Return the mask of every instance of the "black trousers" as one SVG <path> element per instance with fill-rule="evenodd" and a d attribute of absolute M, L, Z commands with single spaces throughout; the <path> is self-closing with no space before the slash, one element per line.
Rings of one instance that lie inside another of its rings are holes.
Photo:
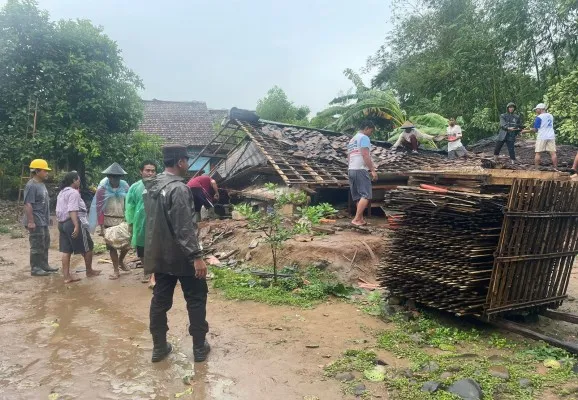
<path fill-rule="evenodd" d="M 207 333 L 209 328 L 206 318 L 206 308 L 208 288 L 206 280 L 202 279 L 198 279 L 193 276 L 177 276 L 160 273 L 155 273 L 155 278 L 156 282 L 153 291 L 153 296 L 150 308 L 150 331 L 152 335 L 165 336 L 168 330 L 167 313 L 172 308 L 174 291 L 178 280 L 180 282 L 182 291 L 187 304 L 187 309 L 189 317 L 189 332 L 193 339 L 194 343 L 199 343 L 203 342 Z"/>
<path fill-rule="evenodd" d="M 515 160 L 515 149 L 516 131 L 515 133 L 509 132 L 506 133 L 506 138 L 500 142 L 499 139 L 496 143 L 494 151 L 494 155 L 499 155 L 504 143 L 506 143 L 509 155 L 511 159 L 511 160 Z"/>

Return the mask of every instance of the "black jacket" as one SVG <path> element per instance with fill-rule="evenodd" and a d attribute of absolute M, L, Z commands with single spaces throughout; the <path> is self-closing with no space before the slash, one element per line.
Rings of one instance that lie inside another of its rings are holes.
<path fill-rule="evenodd" d="M 523 127 L 521 117 L 518 115 L 513 113 L 511 114 L 506 112 L 500 115 L 500 128 L 498 136 L 498 141 L 506 140 L 507 135 L 515 137 Z M 506 129 L 510 127 L 517 129 L 514 131 L 509 131 Z"/>
<path fill-rule="evenodd" d="M 163 273 L 178 276 L 191 276 L 195 274 L 193 260 L 201 255 L 201 247 L 198 242 L 197 233 L 197 226 L 193 219 L 193 202 L 191 193 L 181 177 L 165 173 L 161 173 L 155 177 L 144 181 L 145 188 L 143 195 L 146 218 L 144 266 L 145 273 Z"/>

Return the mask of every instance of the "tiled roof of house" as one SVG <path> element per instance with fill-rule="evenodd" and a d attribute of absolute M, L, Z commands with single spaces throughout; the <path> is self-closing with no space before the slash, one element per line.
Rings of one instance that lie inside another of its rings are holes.
<path fill-rule="evenodd" d="M 155 134 L 164 138 L 168 144 L 179 144 L 187 146 L 203 146 L 209 143 L 215 134 L 212 125 L 212 119 L 205 103 L 194 101 L 187 102 L 167 101 L 154 100 L 143 100 L 144 111 L 143 112 L 143 120 L 138 129 L 149 134 Z"/>

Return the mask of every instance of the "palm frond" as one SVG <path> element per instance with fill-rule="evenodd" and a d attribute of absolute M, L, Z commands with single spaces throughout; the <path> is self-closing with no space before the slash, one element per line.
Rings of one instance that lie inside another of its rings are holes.
<path fill-rule="evenodd" d="M 356 88 L 358 93 L 361 92 L 368 90 L 367 86 L 363 83 L 363 81 L 359 75 L 351 69 L 347 67 L 343 72 L 346 77 L 353 83 Z"/>

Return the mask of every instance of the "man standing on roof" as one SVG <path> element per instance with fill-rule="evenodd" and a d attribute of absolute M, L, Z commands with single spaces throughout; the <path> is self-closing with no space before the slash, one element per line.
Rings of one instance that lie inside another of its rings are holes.
<path fill-rule="evenodd" d="M 500 115 L 500 128 L 494 151 L 494 160 L 497 160 L 502 147 L 506 143 L 510 157 L 510 161 L 513 165 L 516 159 L 515 154 L 515 147 L 514 147 L 517 134 L 522 130 L 522 121 L 520 116 L 515 113 L 516 109 L 516 104 L 512 102 L 507 104 L 507 112 Z"/>
<path fill-rule="evenodd" d="M 24 225 L 29 232 L 30 252 L 30 264 L 32 276 L 46 276 L 59 270 L 48 265 L 48 253 L 50 245 L 50 237 L 49 228 L 50 216 L 49 197 L 48 192 L 44 183 L 48 177 L 48 171 L 51 171 L 46 161 L 42 159 L 34 159 L 29 166 L 32 177 L 27 183 L 24 190 Z"/>
<path fill-rule="evenodd" d="M 537 138 L 535 146 L 535 165 L 539 167 L 541 159 L 541 152 L 549 152 L 552 160 L 553 167 L 557 169 L 557 159 L 555 139 L 554 122 L 553 116 L 546 111 L 547 106 L 543 103 L 539 103 L 534 109 L 536 113 L 536 117 L 532 128 L 528 128 L 521 131 L 520 133 L 537 132 Z"/>
<path fill-rule="evenodd" d="M 144 256 L 145 232 L 145 223 L 146 217 L 144 209 L 143 193 L 144 189 L 144 185 L 143 180 L 150 179 L 156 175 L 156 162 L 145 159 L 141 164 L 139 169 L 142 179 L 132 185 L 128 191 L 125 202 L 125 218 L 131 229 L 132 235 L 131 244 L 137 254 L 142 264 Z M 154 286 L 154 275 L 145 273 L 141 281 L 144 283 L 150 282 L 150 287 Z"/>
<path fill-rule="evenodd" d="M 206 318 L 206 308 L 208 288 L 206 280 L 207 268 L 202 257 L 202 249 L 198 241 L 197 225 L 193 220 L 193 203 L 191 191 L 185 184 L 182 178 L 189 169 L 187 147 L 175 145 L 163 146 L 164 172 L 144 181 L 145 188 L 144 195 L 146 222 L 144 268 L 146 273 L 154 273 L 156 281 L 150 308 L 150 330 L 153 340 L 152 362 L 158 362 L 165 358 L 172 350 L 172 346 L 167 342 L 167 312 L 172 308 L 174 289 L 179 281 L 186 302 L 189 319 L 189 332 L 192 337 L 194 362 L 205 361 L 210 350 L 206 337 L 209 328 Z"/>
<path fill-rule="evenodd" d="M 372 197 L 372 186 L 371 181 L 377 179 L 377 175 L 375 167 L 371 157 L 371 143 L 369 138 L 373 133 L 375 129 L 374 123 L 370 121 L 363 121 L 360 126 L 360 131 L 348 142 L 348 172 L 351 195 L 354 202 L 357 202 L 356 213 L 354 218 L 351 222 L 353 225 L 360 226 L 366 225 L 363 214 Z"/>
<path fill-rule="evenodd" d="M 402 144 L 407 150 L 411 150 L 413 154 L 414 153 L 418 153 L 419 139 L 427 139 L 431 140 L 435 137 L 423 133 L 416 129 L 414 125 L 408 120 L 401 125 L 402 131 L 395 144 L 393 145 L 392 150 L 396 150 Z"/>
<path fill-rule="evenodd" d="M 129 189 L 128 183 L 120 178 L 127 174 L 118 163 L 114 162 L 107 169 L 101 172 L 107 176 L 100 182 L 96 192 L 95 197 L 91 205 L 90 216 L 90 222 L 91 232 L 94 232 L 96 225 L 100 226 L 100 235 L 104 236 L 105 229 L 118 225 L 124 222 L 125 214 L 125 198 Z M 114 271 L 108 278 L 115 280 L 120 278 L 119 267 L 124 271 L 131 271 L 124 263 L 124 259 L 129 250 L 128 248 L 120 250 L 120 256 L 115 248 L 107 244 Z"/>
<path fill-rule="evenodd" d="M 467 157 L 467 152 L 465 148 L 461 143 L 462 131 L 460 126 L 456 124 L 456 120 L 453 117 L 449 119 L 447 128 L 446 135 L 448 142 L 448 159 L 454 159 L 457 157 Z"/>
<path fill-rule="evenodd" d="M 194 206 L 195 211 L 194 218 L 195 222 L 199 222 L 201 219 L 201 209 L 204 205 L 207 210 L 211 210 L 214 206 L 214 203 L 219 200 L 219 189 L 215 180 L 207 175 L 203 175 L 202 170 L 199 176 L 190 179 L 187 185 L 190 189 L 193 196 Z"/>

